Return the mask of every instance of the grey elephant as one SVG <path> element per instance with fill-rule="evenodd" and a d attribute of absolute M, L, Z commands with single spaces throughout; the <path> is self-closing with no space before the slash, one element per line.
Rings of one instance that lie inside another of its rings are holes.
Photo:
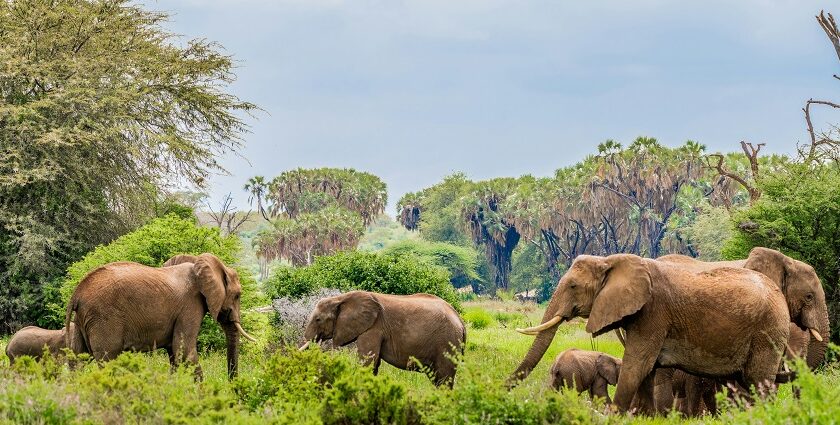
<path fill-rule="evenodd" d="M 11 363 L 17 358 L 24 355 L 39 359 L 44 353 L 45 346 L 50 355 L 60 355 L 66 346 L 66 327 L 59 330 L 51 330 L 45 329 L 35 326 L 27 326 L 15 333 L 10 339 L 6 347 L 6 354 Z M 71 322 L 70 326 L 71 332 L 75 330 L 75 326 Z"/>
<path fill-rule="evenodd" d="M 185 361 L 195 365 L 197 377 L 201 377 L 201 369 L 198 364 L 197 339 L 203 317 L 208 313 L 222 326 L 227 340 L 227 366 L 229 378 L 235 376 L 238 369 L 239 336 L 254 340 L 240 326 L 240 303 L 241 287 L 239 277 L 235 270 L 226 266 L 214 255 L 205 253 L 198 256 L 180 255 L 171 258 L 159 269 L 132 262 L 116 262 L 99 267 L 85 276 L 76 288 L 67 307 L 66 328 L 75 323 L 75 331 L 68 334 L 68 346 L 74 347 L 74 351 L 91 353 L 96 360 L 110 360 L 124 351 L 150 351 L 161 348 L 167 349 L 172 367 Z"/>
<path fill-rule="evenodd" d="M 508 380 L 511 386 L 528 375 L 541 359 L 553 339 L 559 324 L 575 317 L 588 317 L 586 331 L 596 336 L 620 328 L 626 330 L 626 348 L 614 398 L 615 405 L 622 411 L 628 410 L 634 397 L 638 396 L 641 406 L 653 406 L 653 371 L 655 367 L 676 367 L 698 374 L 736 379 L 745 387 L 770 385 L 774 382 L 782 354 L 780 349 L 788 338 L 790 320 L 784 296 L 775 283 L 763 274 L 746 269 L 722 268 L 703 273 L 688 272 L 677 265 L 627 254 L 618 254 L 605 257 L 580 255 L 561 279 L 549 303 L 540 325 L 518 331 L 536 337 L 529 351 Z M 695 326 L 697 318 L 706 317 L 705 326 Z M 647 408 L 644 413 L 654 413 Z"/>
<path fill-rule="evenodd" d="M 451 355 L 462 352 L 466 339 L 466 328 L 458 313 L 447 302 L 436 296 L 427 294 L 401 295 L 391 295 L 362 291 L 353 291 L 320 300 L 309 318 L 304 335 L 306 342 L 300 349 L 305 349 L 311 341 L 319 342 L 329 340 L 337 347 L 356 342 L 358 352 L 366 364 L 373 364 L 373 373 L 377 373 L 382 360 L 400 369 L 407 370 L 418 370 L 418 365 L 428 369 L 435 385 L 447 384 L 452 387 L 457 367 Z"/>
<path fill-rule="evenodd" d="M 592 397 L 604 398 L 609 405 L 611 401 L 608 392 L 608 385 L 616 385 L 621 368 L 622 360 L 601 352 L 583 350 L 572 348 L 558 354 L 550 369 L 549 385 L 556 390 L 565 387 L 573 388 L 580 393 L 587 392 Z"/>

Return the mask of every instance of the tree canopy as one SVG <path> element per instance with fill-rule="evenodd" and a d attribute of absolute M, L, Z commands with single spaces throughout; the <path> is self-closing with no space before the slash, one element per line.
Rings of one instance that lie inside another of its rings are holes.
<path fill-rule="evenodd" d="M 155 212 L 151 209 L 162 188 L 174 180 L 203 186 L 209 173 L 222 170 L 216 159 L 220 153 L 236 150 L 247 127 L 242 116 L 256 108 L 226 91 L 234 79 L 233 60 L 217 44 L 204 40 L 184 40 L 164 28 L 168 15 L 145 10 L 132 2 L 121 0 L 75 1 L 14 0 L 0 3 L 0 271 L 0 284 L 5 296 L 17 299 L 33 298 L 19 305 L 5 305 L 0 312 L 0 327 L 7 329 L 27 320 L 26 310 L 40 295 L 41 285 L 61 274 L 65 266 L 93 248 L 145 222 Z"/>
<path fill-rule="evenodd" d="M 245 188 L 260 208 L 267 203 L 273 228 L 260 232 L 254 242 L 258 248 L 258 254 L 264 262 L 282 258 L 296 265 L 311 265 L 316 256 L 329 254 L 356 246 L 365 229 L 384 209 L 387 199 L 386 185 L 375 175 L 350 169 L 320 168 L 316 169 L 297 169 L 284 172 L 266 184 L 264 177 L 251 178 Z"/>

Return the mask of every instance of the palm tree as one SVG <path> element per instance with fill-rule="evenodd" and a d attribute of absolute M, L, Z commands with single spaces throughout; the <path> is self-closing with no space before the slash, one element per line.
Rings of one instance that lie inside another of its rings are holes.
<path fill-rule="evenodd" d="M 244 190 L 249 193 L 248 203 L 252 205 L 254 201 L 256 201 L 258 210 L 266 221 L 270 221 L 263 204 L 263 200 L 267 196 L 268 186 L 263 176 L 256 176 L 249 179 L 247 184 L 244 186 Z"/>

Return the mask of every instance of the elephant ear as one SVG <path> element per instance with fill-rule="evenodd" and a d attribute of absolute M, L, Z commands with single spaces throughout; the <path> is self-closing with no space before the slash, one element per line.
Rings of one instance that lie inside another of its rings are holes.
<path fill-rule="evenodd" d="M 338 305 L 333 340 L 334 346 L 343 346 L 355 340 L 358 336 L 372 327 L 378 317 L 382 314 L 383 308 L 374 295 L 368 292 L 358 291 L 355 291 L 345 294 L 344 298 Z"/>
<path fill-rule="evenodd" d="M 751 250 L 749 256 L 744 265 L 744 268 L 756 271 L 765 275 L 778 285 L 783 292 L 785 291 L 787 271 L 793 264 L 791 259 L 780 252 L 772 249 L 760 247 L 756 247 Z"/>
<path fill-rule="evenodd" d="M 211 254 L 205 253 L 196 258 L 193 269 L 194 281 L 198 286 L 198 290 L 204 296 L 209 311 L 212 317 L 217 320 L 226 296 L 227 276 L 226 268 L 218 258 Z"/>
<path fill-rule="evenodd" d="M 620 371 L 620 364 L 621 360 L 604 355 L 600 355 L 596 362 L 596 371 L 601 376 L 611 385 L 617 385 L 618 376 Z"/>
<path fill-rule="evenodd" d="M 184 263 L 195 263 L 199 257 L 193 255 L 185 254 L 179 254 L 172 257 L 165 262 L 162 267 L 166 267 L 178 265 Z"/>
<path fill-rule="evenodd" d="M 611 329 L 610 327 L 626 317 L 639 311 L 651 298 L 651 278 L 647 267 L 642 258 L 631 254 L 617 254 L 605 258 L 598 268 L 603 271 L 603 281 L 596 290 L 592 309 L 587 322 L 586 331 L 596 336 Z"/>

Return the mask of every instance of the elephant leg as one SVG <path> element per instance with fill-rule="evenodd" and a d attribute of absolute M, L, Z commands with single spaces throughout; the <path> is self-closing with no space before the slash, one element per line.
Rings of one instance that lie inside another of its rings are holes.
<path fill-rule="evenodd" d="M 108 361 L 114 359 L 122 352 L 124 344 L 123 339 L 123 328 L 120 326 L 115 326 L 111 323 L 103 323 L 103 326 L 93 327 L 89 330 L 87 339 L 88 347 L 94 359 L 98 361 Z"/>
<path fill-rule="evenodd" d="M 675 402 L 675 391 L 676 391 L 674 379 L 675 369 L 671 368 L 657 368 L 655 372 L 654 403 L 657 412 L 665 414 L 670 410 L 674 408 Z"/>
<path fill-rule="evenodd" d="M 382 335 L 378 332 L 366 332 L 358 336 L 356 341 L 358 353 L 364 365 L 367 366 L 373 364 L 373 371 L 374 375 L 377 375 L 381 359 Z"/>
<path fill-rule="evenodd" d="M 654 368 L 657 357 L 661 349 L 665 334 L 665 327 L 651 325 L 640 323 L 628 330 L 622 368 L 618 380 L 614 400 L 616 405 L 623 411 L 628 411 L 634 395 L 638 396 L 642 412 L 648 414 L 653 414 L 653 390 L 655 377 Z M 641 329 L 647 331 L 642 333 Z"/>
<path fill-rule="evenodd" d="M 775 378 L 778 366 L 781 362 L 781 353 L 776 351 L 775 347 L 769 341 L 763 340 L 759 337 L 758 341 L 754 343 L 751 357 L 748 359 L 743 372 L 743 378 L 748 385 L 754 386 L 759 394 L 774 393 L 776 388 Z"/>
<path fill-rule="evenodd" d="M 605 399 L 606 404 L 611 404 L 611 400 L 609 396 L 608 389 L 608 382 L 602 376 L 598 375 L 594 379 L 592 386 L 589 390 L 592 397 L 599 397 Z"/>
<path fill-rule="evenodd" d="M 175 368 L 182 363 L 187 363 L 194 366 L 194 373 L 197 381 L 203 380 L 203 372 L 198 361 L 199 358 L 197 350 L 197 330 L 182 326 L 177 323 L 173 332 L 171 347 L 167 351 L 170 356 L 170 365 Z"/>
<path fill-rule="evenodd" d="M 445 355 L 441 355 L 441 357 L 436 360 L 433 371 L 436 386 L 447 384 L 451 390 L 452 386 L 453 388 L 456 371 L 456 365 L 452 360 Z"/>

